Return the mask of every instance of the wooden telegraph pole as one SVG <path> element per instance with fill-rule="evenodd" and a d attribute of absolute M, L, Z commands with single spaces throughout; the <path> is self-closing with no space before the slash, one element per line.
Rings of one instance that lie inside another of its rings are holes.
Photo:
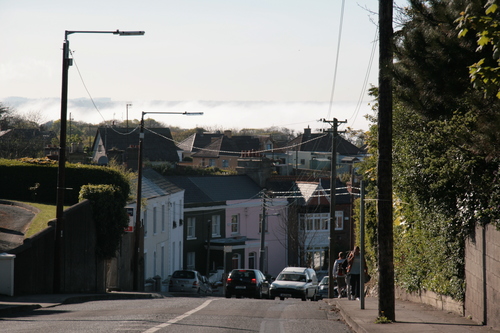
<path fill-rule="evenodd" d="M 390 320 L 395 321 L 394 262 L 393 246 L 394 248 L 393 231 L 392 194 L 392 86 L 393 64 L 393 30 L 392 26 L 393 12 L 393 0 L 379 0 L 379 99 L 378 122 L 378 158 L 377 173 L 378 199 L 377 203 L 378 215 L 378 258 L 379 280 L 378 284 L 379 290 L 379 316 L 385 316 Z"/>

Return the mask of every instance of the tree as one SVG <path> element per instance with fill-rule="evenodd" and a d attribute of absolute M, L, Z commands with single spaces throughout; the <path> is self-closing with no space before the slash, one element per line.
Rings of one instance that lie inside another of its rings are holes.
<path fill-rule="evenodd" d="M 470 76 L 473 87 L 483 92 L 487 96 L 495 96 L 500 99 L 500 81 L 499 77 L 500 67 L 500 35 L 497 30 L 500 25 L 500 12 L 498 9 L 499 1 L 495 0 L 489 0 L 480 10 L 476 3 L 470 4 L 461 14 L 457 20 L 459 31 L 459 37 L 464 37 L 468 35 L 475 34 L 477 45 L 477 51 L 485 55 L 480 60 L 469 66 Z"/>
<path fill-rule="evenodd" d="M 409 290 L 427 289 L 459 299 L 463 299 L 464 285 L 464 266 L 463 253 L 466 238 L 472 231 L 476 223 L 498 223 L 500 216 L 497 207 L 500 202 L 499 157 L 500 136 L 497 127 L 500 123 L 500 102 L 494 97 L 484 98 L 482 93 L 472 89 L 469 80 L 468 66 L 483 56 L 476 52 L 475 36 L 458 37 L 455 20 L 467 6 L 481 8 L 483 1 L 427 1 L 413 0 L 405 12 L 407 16 L 396 35 L 395 44 L 395 64 L 393 119 L 393 178 L 395 238 L 395 265 L 396 281 Z M 374 167 L 373 159 L 367 159 L 364 169 L 373 178 L 380 169 Z M 372 127 L 368 142 L 372 148 L 381 143 L 373 140 L 377 127 Z M 377 188 L 381 185 L 381 179 L 378 175 Z M 429 272 L 428 266 L 433 266 L 433 271 Z"/>

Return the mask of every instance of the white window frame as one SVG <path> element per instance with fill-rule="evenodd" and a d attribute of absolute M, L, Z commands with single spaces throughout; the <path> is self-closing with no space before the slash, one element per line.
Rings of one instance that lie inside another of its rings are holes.
<path fill-rule="evenodd" d="M 212 215 L 211 224 L 211 236 L 214 237 L 219 237 L 221 236 L 220 229 L 221 223 L 221 219 L 220 215 Z"/>
<path fill-rule="evenodd" d="M 343 230 L 344 228 L 344 212 L 342 211 L 336 211 L 335 214 L 335 230 Z"/>
<path fill-rule="evenodd" d="M 186 264 L 186 268 L 189 270 L 194 270 L 195 268 L 195 252 L 188 252 L 186 255 L 186 260 L 187 260 Z"/>
<path fill-rule="evenodd" d="M 239 214 L 236 214 L 231 216 L 231 234 L 239 234 L 240 232 L 240 218 Z"/>
<path fill-rule="evenodd" d="M 189 217 L 187 218 L 186 231 L 186 238 L 189 239 L 196 239 L 196 218 L 194 217 Z"/>
<path fill-rule="evenodd" d="M 156 235 L 157 233 L 157 208 L 155 205 L 153 208 L 153 235 Z"/>

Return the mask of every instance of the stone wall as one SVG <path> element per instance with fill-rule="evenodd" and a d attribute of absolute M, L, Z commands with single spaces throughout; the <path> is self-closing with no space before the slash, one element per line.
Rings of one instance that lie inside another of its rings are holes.
<path fill-rule="evenodd" d="M 470 237 L 466 244 L 465 261 L 465 272 L 467 285 L 465 299 L 465 316 L 469 316 L 475 321 L 496 328 L 500 328 L 500 232 L 493 226 L 489 224 L 485 226 L 477 226 L 473 237 Z"/>

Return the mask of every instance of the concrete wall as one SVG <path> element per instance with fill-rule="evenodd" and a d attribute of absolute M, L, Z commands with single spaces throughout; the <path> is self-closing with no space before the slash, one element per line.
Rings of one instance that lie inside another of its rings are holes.
<path fill-rule="evenodd" d="M 395 290 L 395 294 L 396 298 L 413 302 L 427 304 L 432 306 L 440 310 L 449 312 L 453 312 L 462 316 L 464 315 L 464 304 L 451 298 L 451 297 L 440 295 L 431 291 L 422 290 L 417 292 L 408 292 L 403 289 L 396 286 Z"/>
<path fill-rule="evenodd" d="M 495 226 L 489 224 L 485 226 L 477 226 L 473 237 L 470 237 L 466 244 L 465 261 L 465 267 L 466 281 L 467 285 L 465 299 L 465 315 L 470 317 L 475 321 L 497 329 L 500 328 L 500 258 L 498 254 L 500 253 L 500 231 L 496 230 Z"/>

